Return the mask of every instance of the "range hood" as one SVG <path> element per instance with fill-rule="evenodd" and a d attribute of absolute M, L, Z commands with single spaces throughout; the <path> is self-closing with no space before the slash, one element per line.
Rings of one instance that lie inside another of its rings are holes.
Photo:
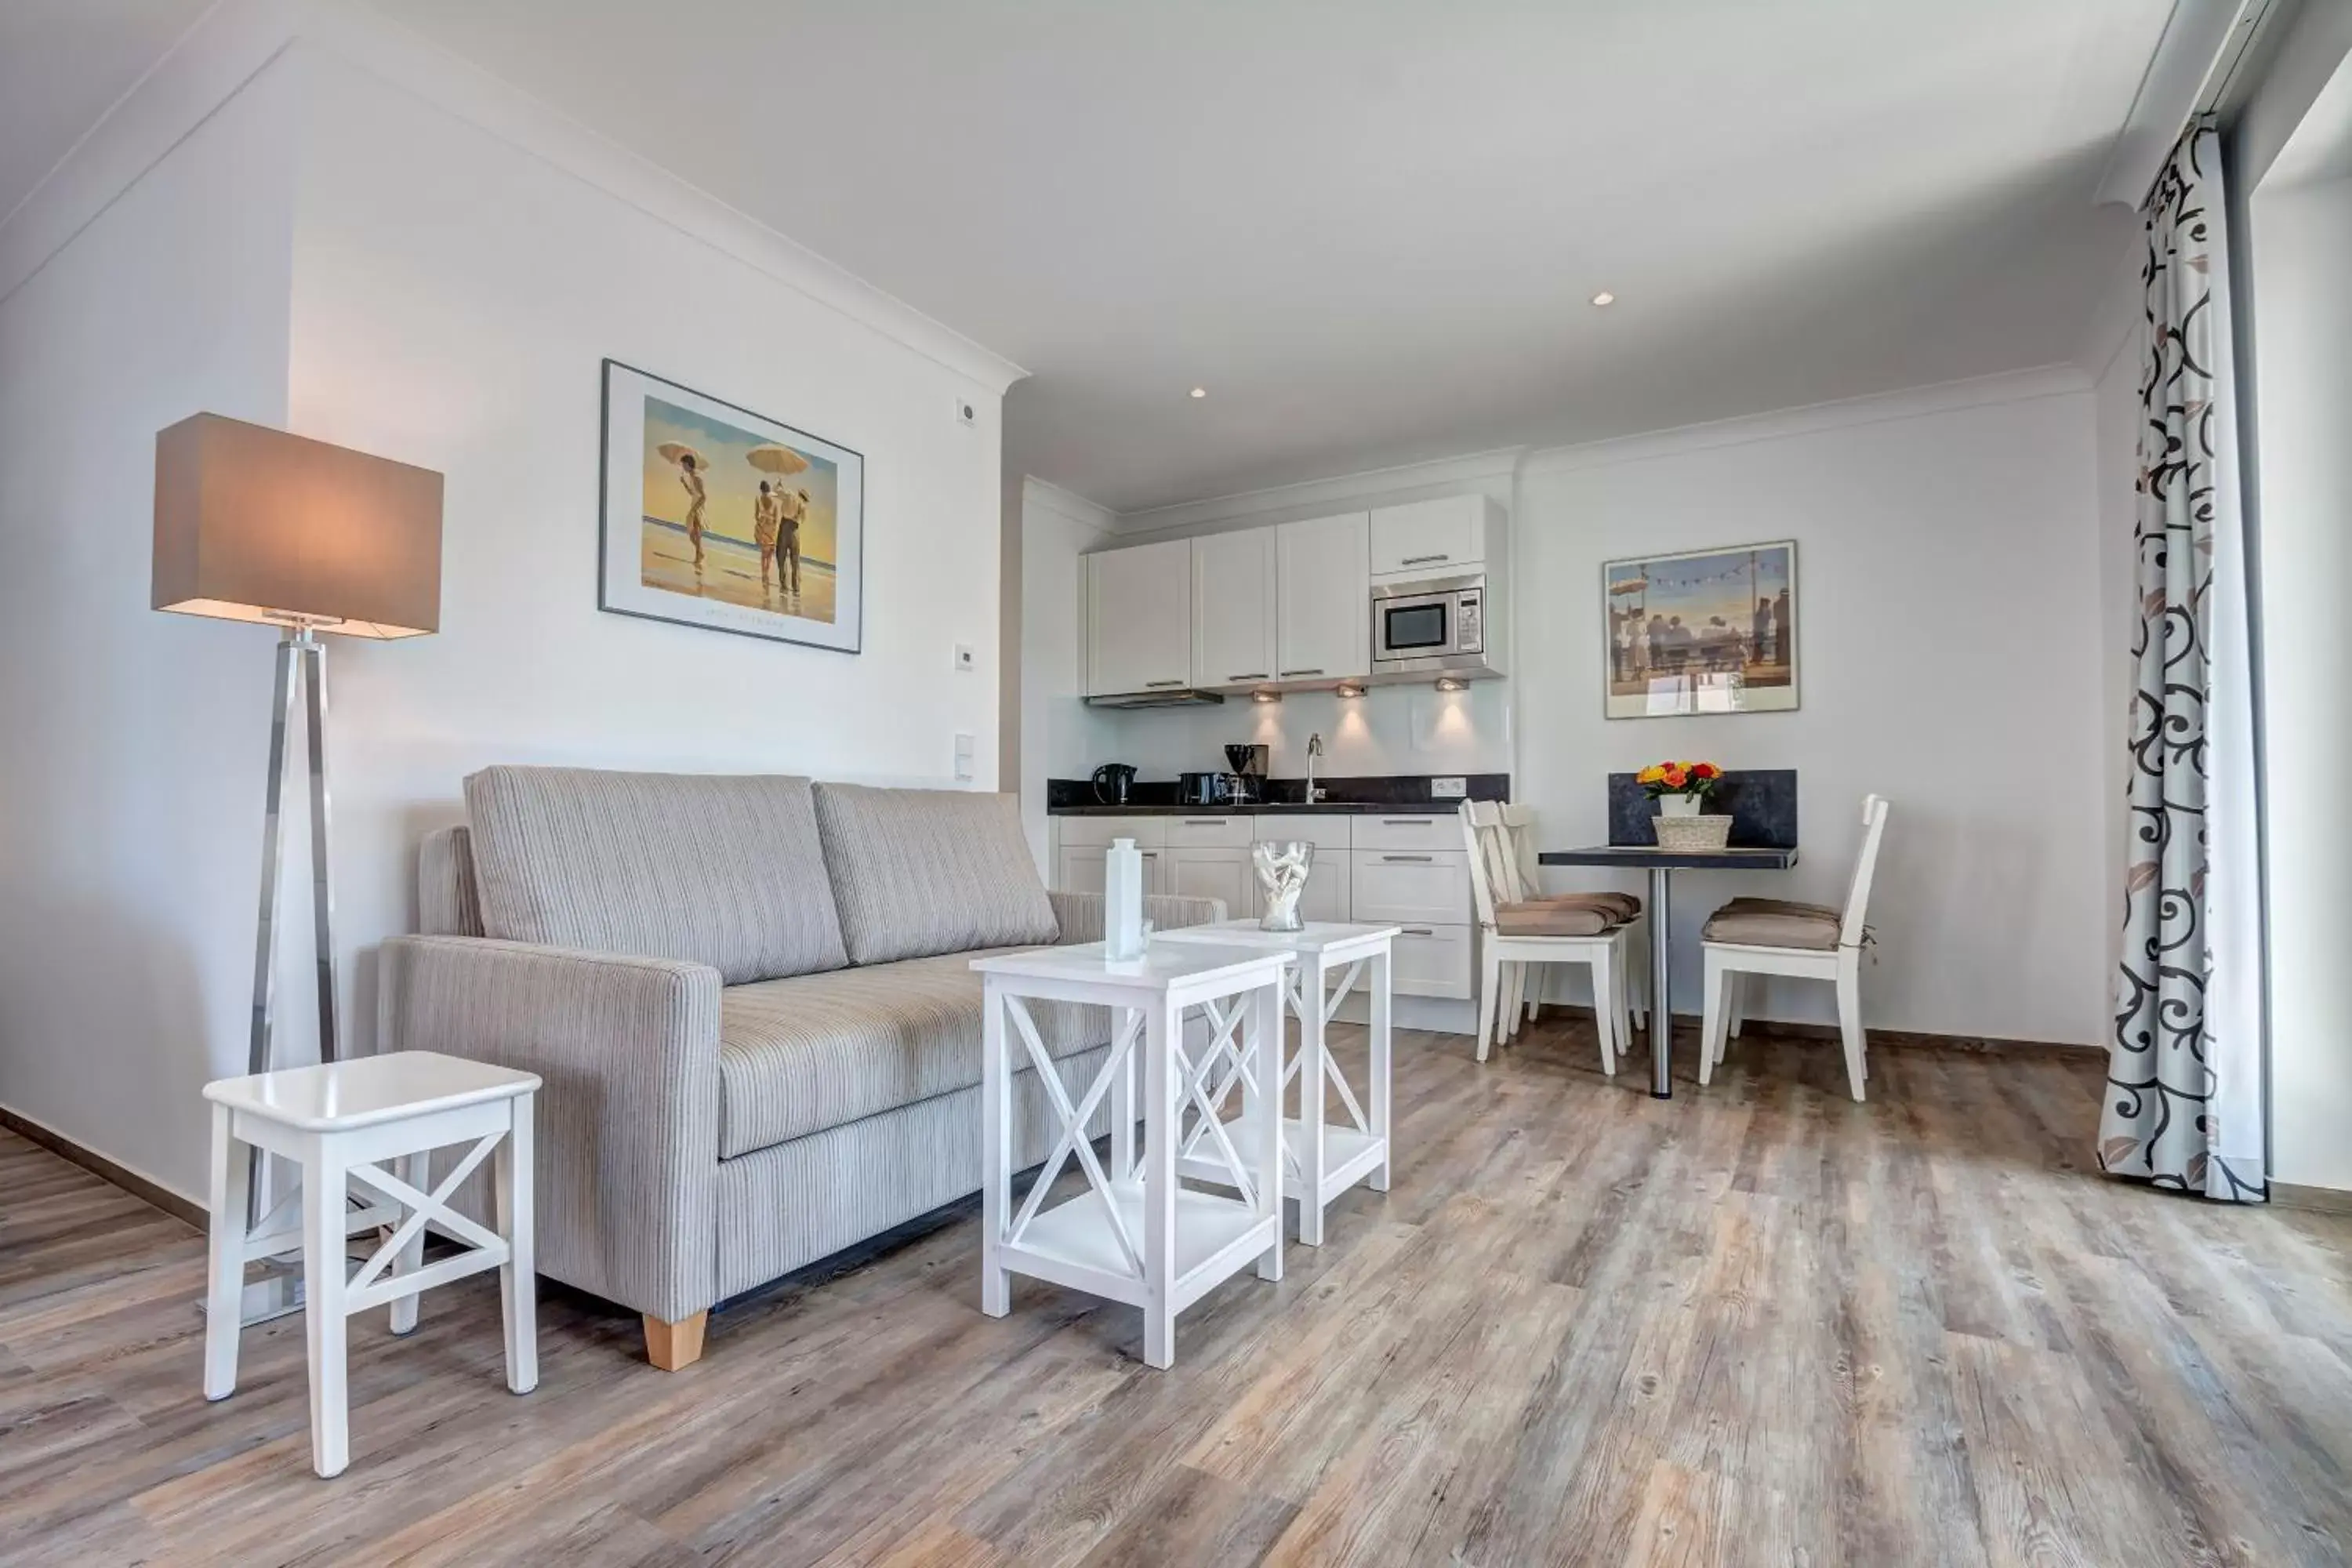
<path fill-rule="evenodd" d="M 1223 704 L 1226 698 L 1220 692 L 1185 687 L 1156 689 L 1124 694 L 1089 695 L 1084 700 L 1089 708 L 1133 710 L 1213 706 Z"/>

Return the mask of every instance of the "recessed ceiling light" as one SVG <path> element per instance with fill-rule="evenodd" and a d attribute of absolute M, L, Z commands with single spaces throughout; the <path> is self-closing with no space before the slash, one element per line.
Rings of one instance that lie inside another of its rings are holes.
<path fill-rule="evenodd" d="M 1612 292 L 1604 289 L 1591 297 L 1591 303 L 1596 307 L 1606 307 L 1614 303 L 1616 297 Z"/>
<path fill-rule="evenodd" d="M 1196 386 L 1191 389 L 1189 395 L 1194 399 L 1205 398 L 1207 393 L 1205 387 Z"/>

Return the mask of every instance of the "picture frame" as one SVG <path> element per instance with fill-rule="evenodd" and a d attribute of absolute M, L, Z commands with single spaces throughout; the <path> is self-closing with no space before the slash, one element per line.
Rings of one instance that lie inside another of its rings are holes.
<path fill-rule="evenodd" d="M 862 649 L 864 540 L 864 456 L 853 448 L 608 357 L 603 363 L 599 510 L 599 608 L 603 611 L 856 655 Z"/>
<path fill-rule="evenodd" d="M 1794 710 L 1800 706 L 1800 658 L 1804 613 L 1799 592 L 1796 541 L 1782 540 L 1604 561 L 1601 580 L 1604 714 L 1609 720 Z"/>

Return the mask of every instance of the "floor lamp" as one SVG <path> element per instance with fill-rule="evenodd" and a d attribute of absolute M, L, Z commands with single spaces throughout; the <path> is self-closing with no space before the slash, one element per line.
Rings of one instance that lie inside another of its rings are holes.
<path fill-rule="evenodd" d="M 329 858 L 324 633 L 387 640 L 437 630 L 443 479 L 435 472 L 212 414 L 199 414 L 163 430 L 157 438 L 152 605 L 160 610 L 273 625 L 279 628 L 270 730 L 248 1071 L 271 1068 L 285 769 L 298 685 L 304 692 L 311 844 L 311 890 L 320 1060 L 338 1055 Z M 298 1310 L 297 1272 L 274 1268 L 247 1291 L 247 1321 Z M 261 1225 L 257 1168 L 247 1223 Z"/>

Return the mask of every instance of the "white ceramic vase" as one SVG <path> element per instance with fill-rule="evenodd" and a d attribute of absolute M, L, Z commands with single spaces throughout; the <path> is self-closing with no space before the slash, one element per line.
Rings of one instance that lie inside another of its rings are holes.
<path fill-rule="evenodd" d="M 1655 798 L 1659 814 L 1667 816 L 1695 816 L 1702 814 L 1703 797 L 1694 794 L 1663 794 Z"/>

